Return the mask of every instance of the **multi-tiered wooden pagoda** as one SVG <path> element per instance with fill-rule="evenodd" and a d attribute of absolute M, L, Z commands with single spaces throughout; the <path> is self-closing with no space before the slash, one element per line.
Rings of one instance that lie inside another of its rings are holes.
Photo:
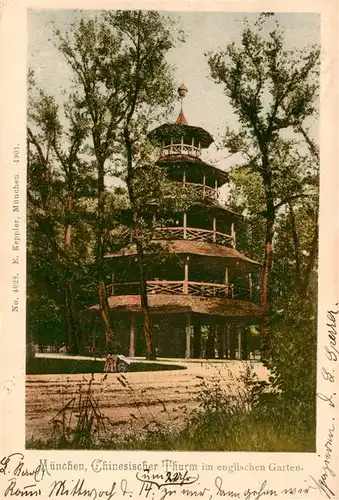
<path fill-rule="evenodd" d="M 260 265 L 236 250 L 236 233 L 238 225 L 243 223 L 242 218 L 219 201 L 219 188 L 229 180 L 226 172 L 204 162 L 201 158 L 202 150 L 209 147 L 214 139 L 202 128 L 188 125 L 181 106 L 181 111 L 175 124 L 164 124 L 154 130 L 151 135 L 159 145 L 160 153 L 157 164 L 165 169 L 170 182 L 178 183 L 193 195 L 192 202 L 187 210 L 172 214 L 169 223 L 155 224 L 154 239 L 159 242 L 166 242 L 168 254 L 175 259 L 161 266 L 156 263 L 148 270 L 147 293 L 158 356 L 195 358 L 204 357 L 246 358 L 248 354 L 247 334 L 249 325 L 259 325 L 263 313 L 255 300 L 257 294 Z M 131 356 L 144 354 L 144 344 L 140 298 L 139 273 L 136 261 L 136 250 L 129 246 L 116 253 L 109 255 L 115 280 L 108 286 L 108 301 L 113 320 L 118 326 L 122 351 Z M 179 94 L 182 98 L 188 90 L 183 85 L 179 89 Z"/>

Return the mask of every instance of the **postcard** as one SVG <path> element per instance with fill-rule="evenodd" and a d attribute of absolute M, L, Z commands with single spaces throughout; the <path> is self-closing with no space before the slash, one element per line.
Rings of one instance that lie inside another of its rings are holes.
<path fill-rule="evenodd" d="M 268 1 L 121 2 L 5 0 L 2 4 L 1 101 L 1 260 L 2 304 L 0 486 L 3 498 L 19 497 L 112 499 L 223 498 L 257 500 L 261 498 L 338 499 L 338 263 L 338 36 L 337 2 Z"/>

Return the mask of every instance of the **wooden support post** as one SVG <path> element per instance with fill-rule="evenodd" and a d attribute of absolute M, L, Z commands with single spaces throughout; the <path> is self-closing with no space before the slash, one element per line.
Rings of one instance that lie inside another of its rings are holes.
<path fill-rule="evenodd" d="M 187 237 L 187 213 L 188 212 L 184 211 L 183 216 L 183 236 L 185 240 Z"/>
<path fill-rule="evenodd" d="M 230 351 L 231 347 L 230 338 L 230 327 L 229 325 L 225 325 L 226 344 L 226 359 L 229 359 L 230 357 Z"/>
<path fill-rule="evenodd" d="M 248 274 L 249 288 L 249 299 L 252 300 L 253 294 L 253 286 L 252 277 L 251 273 Z"/>
<path fill-rule="evenodd" d="M 229 271 L 227 265 L 225 268 L 225 297 L 228 297 L 229 295 Z"/>
<path fill-rule="evenodd" d="M 219 328 L 219 358 L 223 359 L 225 356 L 225 336 L 226 330 L 225 325 L 220 325 Z"/>
<path fill-rule="evenodd" d="M 237 325 L 236 329 L 237 333 L 237 343 L 238 359 L 241 360 L 242 358 L 242 327 L 241 325 Z"/>
<path fill-rule="evenodd" d="M 215 339 L 217 331 L 217 327 L 216 326 L 212 324 L 212 326 L 210 323 L 208 330 L 208 336 L 206 344 L 206 348 L 205 357 L 207 359 L 214 359 L 215 357 Z"/>
<path fill-rule="evenodd" d="M 183 139 L 183 135 L 181 138 L 181 151 L 182 155 L 184 151 L 183 144 L 184 144 Z"/>
<path fill-rule="evenodd" d="M 193 357 L 196 358 L 200 358 L 201 356 L 201 328 L 200 319 L 197 315 L 196 323 L 195 321 L 194 328 L 194 334 L 193 353 Z"/>
<path fill-rule="evenodd" d="M 204 172 L 203 174 L 203 198 L 205 197 L 206 185 L 206 176 Z"/>
<path fill-rule="evenodd" d="M 188 293 L 188 280 L 189 268 L 188 270 L 189 257 L 186 257 L 184 267 L 184 275 L 183 290 L 183 294 L 187 295 Z"/>
<path fill-rule="evenodd" d="M 243 333 L 242 352 L 242 359 L 247 360 L 248 358 L 248 334 L 247 329 L 245 326 L 243 329 Z"/>
<path fill-rule="evenodd" d="M 130 332 L 129 353 L 129 357 L 134 357 L 135 355 L 135 318 L 133 314 L 131 317 L 130 328 Z"/>
<path fill-rule="evenodd" d="M 230 359 L 234 360 L 235 358 L 236 360 L 235 352 L 236 354 L 236 344 L 235 331 L 235 327 L 232 323 L 232 327 L 229 328 L 230 349 Z"/>
<path fill-rule="evenodd" d="M 194 151 L 194 137 L 192 137 L 192 143 L 191 150 L 193 154 Z"/>
<path fill-rule="evenodd" d="M 186 171 L 184 168 L 183 173 L 183 184 L 185 187 L 186 181 Z"/>
<path fill-rule="evenodd" d="M 234 224 L 233 222 L 231 225 L 231 230 L 232 246 L 234 248 L 236 248 L 236 234 Z"/>
<path fill-rule="evenodd" d="M 112 276 L 112 282 L 111 291 L 111 295 L 113 296 L 115 292 L 115 285 L 114 287 L 115 281 L 115 274 L 113 271 Z"/>
<path fill-rule="evenodd" d="M 213 219 L 213 242 L 216 242 L 216 217 L 214 214 Z"/>
<path fill-rule="evenodd" d="M 191 347 L 190 343 L 191 339 L 191 320 L 190 313 L 187 313 L 186 316 L 186 325 L 185 329 L 186 335 L 186 345 L 185 358 L 190 358 L 191 356 Z"/>
<path fill-rule="evenodd" d="M 219 181 L 215 180 L 215 197 L 217 200 L 218 196 L 218 182 Z"/>

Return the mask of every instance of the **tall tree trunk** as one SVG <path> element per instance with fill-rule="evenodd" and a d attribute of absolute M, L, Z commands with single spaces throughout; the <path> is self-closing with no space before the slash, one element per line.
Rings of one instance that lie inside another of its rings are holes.
<path fill-rule="evenodd" d="M 273 202 L 269 202 L 268 205 L 266 225 L 265 254 L 261 279 L 260 298 L 261 306 L 263 310 L 263 320 L 261 338 L 261 357 L 263 361 L 267 361 L 269 352 L 269 338 L 270 330 L 269 307 L 269 291 L 270 275 L 272 263 L 273 243 L 275 216 Z"/>
<path fill-rule="evenodd" d="M 312 272 L 315 266 L 318 252 L 318 235 L 319 231 L 318 222 L 318 209 L 316 215 L 316 221 L 313 238 L 312 240 L 311 249 L 306 268 L 303 282 L 301 288 L 301 292 L 302 296 L 306 297 L 307 296 L 310 283 L 311 279 Z"/>
<path fill-rule="evenodd" d="M 79 337 L 79 331 L 72 287 L 71 264 L 71 254 L 70 256 L 71 249 L 72 227 L 72 221 L 73 200 L 71 192 L 72 187 L 69 185 L 69 190 L 66 207 L 67 217 L 67 225 L 65 233 L 65 252 L 67 261 L 66 266 L 65 293 L 66 324 L 67 326 L 67 336 L 68 352 L 76 355 L 79 351 L 80 346 Z"/>
<path fill-rule="evenodd" d="M 97 238 L 97 248 L 96 257 L 98 272 L 98 295 L 99 299 L 100 315 L 103 322 L 105 335 L 105 342 L 106 350 L 114 349 L 113 333 L 112 328 L 110 323 L 108 302 L 106 288 L 104 278 L 104 230 L 105 232 L 104 222 L 105 186 L 104 181 L 104 164 L 99 161 L 98 168 L 98 215 Z"/>
<path fill-rule="evenodd" d="M 112 331 L 110 323 L 109 314 L 109 309 L 106 290 L 106 286 L 104 281 L 100 280 L 98 284 L 98 291 L 100 307 L 100 315 L 104 325 L 105 337 L 105 345 L 107 350 L 113 349 L 117 346 L 113 345 L 112 335 Z"/>
<path fill-rule="evenodd" d="M 31 359 L 35 358 L 35 348 L 34 339 L 30 328 L 27 328 L 26 335 L 26 362 L 30 361 Z"/>
<path fill-rule="evenodd" d="M 155 348 L 152 340 L 152 336 L 151 323 L 148 303 L 147 286 L 147 278 L 145 274 L 143 259 L 143 249 L 141 244 L 137 241 L 137 251 L 139 268 L 140 276 L 140 290 L 141 308 L 143 317 L 146 348 L 146 358 L 149 360 L 156 360 L 156 355 Z"/>
<path fill-rule="evenodd" d="M 296 227 L 295 217 L 292 203 L 288 203 L 289 210 L 289 214 L 291 226 L 292 237 L 294 249 L 295 259 L 295 263 L 296 279 L 297 287 L 299 290 L 300 286 L 300 249 L 299 240 Z"/>
<path fill-rule="evenodd" d="M 127 186 L 131 205 L 133 212 L 133 221 L 135 232 L 135 238 L 139 271 L 140 293 L 141 306 L 143 317 L 146 348 L 146 358 L 150 360 L 156 360 L 156 354 L 152 339 L 152 333 L 150 316 L 147 291 L 147 278 L 145 270 L 144 260 L 143 243 L 141 239 L 142 235 L 138 226 L 138 222 L 137 201 L 134 192 L 134 185 L 133 187 L 134 177 L 132 155 L 132 145 L 129 132 L 127 125 L 124 129 L 124 135 L 127 159 Z"/>
<path fill-rule="evenodd" d="M 78 331 L 76 320 L 76 314 L 71 280 L 66 280 L 66 316 L 68 339 L 68 352 L 71 352 L 73 354 L 78 354 L 80 346 Z"/>

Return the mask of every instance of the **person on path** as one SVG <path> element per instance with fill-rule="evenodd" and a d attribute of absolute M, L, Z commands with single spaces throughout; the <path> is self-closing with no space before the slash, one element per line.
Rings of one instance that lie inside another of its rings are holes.
<path fill-rule="evenodd" d="M 117 356 L 109 352 L 106 358 L 104 368 L 104 372 L 109 372 L 113 373 L 117 372 Z"/>

